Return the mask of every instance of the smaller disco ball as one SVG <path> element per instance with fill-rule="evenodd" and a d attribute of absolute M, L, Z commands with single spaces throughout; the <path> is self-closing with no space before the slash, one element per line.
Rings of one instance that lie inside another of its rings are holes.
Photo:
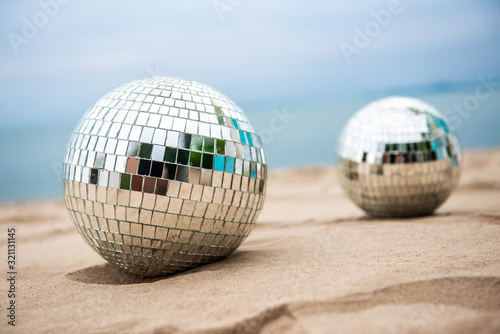
<path fill-rule="evenodd" d="M 461 173 L 462 156 L 460 144 L 441 114 L 431 106 L 419 100 L 405 97 L 390 97 L 370 103 L 355 114 L 348 123 L 341 134 L 336 151 L 337 169 L 341 185 L 350 199 L 371 216 L 380 217 L 405 217 L 429 215 L 445 201 L 457 184 Z"/>
<path fill-rule="evenodd" d="M 64 198 L 71 219 L 86 242 L 107 261 L 142 276 L 158 276 L 173 273 L 227 257 L 242 243 L 252 230 L 265 198 L 267 167 L 261 141 L 244 112 L 234 102 L 218 91 L 204 84 L 189 80 L 167 77 L 154 77 L 128 83 L 106 94 L 83 116 L 70 138 L 63 167 Z"/>

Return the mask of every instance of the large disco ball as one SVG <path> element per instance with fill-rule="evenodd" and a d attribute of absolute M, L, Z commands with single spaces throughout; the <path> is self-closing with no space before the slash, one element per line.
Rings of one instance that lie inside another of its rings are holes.
<path fill-rule="evenodd" d="M 231 254 L 248 236 L 264 203 L 267 174 L 267 168 L 261 141 L 243 111 L 231 100 L 211 87 L 197 82 L 172 77 L 155 77 L 128 83 L 110 92 L 97 102 L 82 118 L 70 138 L 63 168 L 64 197 L 71 219 L 87 243 L 106 260 L 140 276 L 160 276 L 218 260 Z"/>
<path fill-rule="evenodd" d="M 378 217 L 410 217 L 430 214 L 445 201 L 458 182 L 461 171 L 462 156 L 459 142 L 439 112 L 429 105 L 419 100 L 405 97 L 390 97 L 373 102 L 357 112 L 347 124 L 339 140 L 337 148 L 337 169 L 341 184 L 350 199 L 370 215 Z"/>

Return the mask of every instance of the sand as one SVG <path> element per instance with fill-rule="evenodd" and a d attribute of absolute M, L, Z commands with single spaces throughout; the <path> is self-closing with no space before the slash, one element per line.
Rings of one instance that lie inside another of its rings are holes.
<path fill-rule="evenodd" d="M 104 261 L 85 244 L 68 218 L 64 205 L 61 200 L 5 204 L 0 207 L 2 270 L 6 273 L 6 231 L 8 227 L 17 227 L 18 275 L 16 301 L 17 309 L 16 328 L 7 325 L 7 281 L 3 280 L 2 287 L 0 332 L 43 333 L 362 333 L 500 333 L 500 150 L 466 153 L 463 177 L 459 187 L 434 216 L 412 219 L 380 220 L 368 218 L 344 196 L 332 167 L 275 170 L 270 175 L 266 204 L 251 235 L 237 251 L 226 260 L 165 278 L 143 279 L 123 272 Z"/>

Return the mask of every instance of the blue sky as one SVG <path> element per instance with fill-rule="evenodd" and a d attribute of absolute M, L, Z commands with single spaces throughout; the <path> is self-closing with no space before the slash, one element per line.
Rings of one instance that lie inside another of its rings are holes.
<path fill-rule="evenodd" d="M 279 0 L 163 1 L 123 1 L 67 0 L 27 44 L 19 44 L 19 52 L 15 52 L 9 40 L 12 33 L 22 36 L 23 18 L 31 22 L 42 9 L 41 4 L 57 0 L 1 1 L 0 6 L 0 110 L 4 125 L 26 122 L 52 122 L 76 119 L 102 95 L 123 83 L 155 73 L 185 77 L 209 83 L 242 105 L 257 101 L 327 98 L 337 99 L 363 92 L 393 87 L 425 85 L 437 82 L 472 82 L 479 75 L 500 74 L 500 4 L 496 1 L 464 1 L 459 0 L 429 1 L 401 0 L 401 9 L 370 43 L 348 63 L 339 48 L 340 42 L 353 43 L 356 27 L 363 29 L 373 18 L 371 12 L 387 9 L 390 1 L 367 0 L 352 2 Z M 220 19 L 214 4 L 230 3 L 237 4 Z"/>
<path fill-rule="evenodd" d="M 127 82 L 155 74 L 177 76 L 197 80 L 213 86 L 231 98 L 245 110 L 258 132 L 269 130 L 276 119 L 276 110 L 293 115 L 265 144 L 267 160 L 270 168 L 316 164 L 332 165 L 334 147 L 341 129 L 355 111 L 377 98 L 398 94 L 421 98 L 445 112 L 473 95 L 478 84 L 477 77 L 493 75 L 500 82 L 500 2 L 492 0 L 449 0 L 433 1 L 401 0 L 397 13 L 391 15 L 391 22 L 370 37 L 370 43 L 348 62 L 340 48 L 343 42 L 354 45 L 357 27 L 363 31 L 375 21 L 372 13 L 387 10 L 395 0 L 381 1 L 220 0 L 136 1 L 112 0 L 105 1 L 85 0 L 7 0 L 0 3 L 0 147 L 2 151 L 0 169 L 0 201 L 61 196 L 60 166 L 71 131 L 85 111 L 107 92 Z M 496 91 L 465 119 L 457 130 L 466 148 L 500 146 L 498 107 L 500 103 L 500 89 Z M 41 8 L 56 1 L 63 3 L 50 18 Z M 234 4 L 221 18 L 213 5 Z M 44 26 L 26 37 L 26 26 L 35 22 Z M 16 52 L 11 43 L 13 38 L 26 38 Z"/>

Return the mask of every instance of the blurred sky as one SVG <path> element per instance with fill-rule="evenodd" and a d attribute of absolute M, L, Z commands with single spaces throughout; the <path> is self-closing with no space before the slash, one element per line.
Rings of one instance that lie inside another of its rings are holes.
<path fill-rule="evenodd" d="M 57 0 L 0 1 L 0 51 L 0 100 L 3 125 L 28 121 L 35 122 L 51 122 L 77 118 L 100 97 L 110 90 L 126 82 L 147 76 L 152 72 L 194 79 L 212 85 L 239 103 L 278 99 L 327 97 L 333 99 L 362 92 L 401 86 L 417 86 L 446 82 L 472 82 L 479 75 L 500 74 L 500 2 L 491 0 L 464 1 L 460 0 L 426 1 L 400 0 L 402 11 L 392 17 L 391 23 L 348 63 L 339 48 L 340 42 L 353 43 L 355 26 L 362 28 L 373 19 L 371 12 L 386 9 L 390 1 L 365 0 L 356 2 L 279 0 L 124 1 L 64 0 L 54 17 L 26 44 L 20 44 L 18 53 L 14 52 L 7 34 L 14 33 L 22 37 L 23 17 L 31 22 L 42 9 L 41 3 L 49 3 Z M 229 3 L 237 4 L 233 10 L 224 12 L 222 21 L 214 6 Z"/>
<path fill-rule="evenodd" d="M 373 12 L 386 11 L 394 1 L 364 0 L 357 1 L 239 0 L 156 1 L 36 0 L 0 0 L 0 150 L 0 201 L 60 196 L 60 168 L 68 138 L 79 118 L 105 93 L 127 82 L 153 75 L 171 75 L 197 80 L 213 86 L 231 98 L 245 110 L 257 131 L 270 128 L 277 110 L 294 115 L 265 144 L 267 158 L 270 168 L 316 164 L 332 164 L 335 143 L 343 126 L 354 112 L 375 99 L 396 94 L 420 98 L 434 105 L 445 114 L 474 95 L 479 83 L 478 76 L 491 76 L 500 83 L 500 0 L 449 0 L 433 1 L 401 0 L 397 14 L 391 14 L 390 22 L 371 38 L 369 44 L 347 61 L 339 47 L 344 43 L 355 46 L 356 28 L 363 30 L 374 21 Z M 461 117 L 458 134 L 466 148 L 500 146 L 500 84 L 486 100 L 480 102 L 468 118 Z M 32 24 L 39 24 L 35 31 L 29 29 Z"/>

